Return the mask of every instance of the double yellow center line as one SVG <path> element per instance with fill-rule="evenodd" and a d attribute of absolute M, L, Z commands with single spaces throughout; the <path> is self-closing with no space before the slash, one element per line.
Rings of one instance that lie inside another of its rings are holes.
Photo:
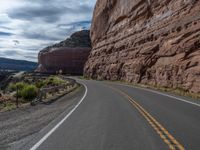
<path fill-rule="evenodd" d="M 153 128 L 156 132 L 161 138 L 168 146 L 170 150 L 185 150 L 185 148 L 170 134 L 156 119 L 149 113 L 138 103 L 132 98 L 129 95 L 122 91 L 113 87 L 109 86 L 109 87 L 118 92 L 122 95 L 129 100 L 129 101 L 140 113 L 148 122 Z"/>

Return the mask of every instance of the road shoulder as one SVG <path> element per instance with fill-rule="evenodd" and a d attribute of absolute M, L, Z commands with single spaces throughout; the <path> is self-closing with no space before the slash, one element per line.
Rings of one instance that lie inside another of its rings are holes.
<path fill-rule="evenodd" d="M 85 88 L 82 85 L 81 87 L 77 89 L 73 92 L 66 95 L 62 97 L 53 103 L 49 104 L 39 104 L 33 107 L 22 108 L 14 110 L 13 111 L 0 113 L 0 122 L 1 120 L 0 129 L 1 131 L 5 131 L 0 133 L 0 149 L 20 149 L 23 147 L 25 147 L 26 143 L 32 142 L 37 136 L 35 135 L 39 135 L 43 132 L 47 131 L 54 123 L 55 122 L 61 118 L 63 114 L 72 108 L 80 99 L 84 93 Z"/>

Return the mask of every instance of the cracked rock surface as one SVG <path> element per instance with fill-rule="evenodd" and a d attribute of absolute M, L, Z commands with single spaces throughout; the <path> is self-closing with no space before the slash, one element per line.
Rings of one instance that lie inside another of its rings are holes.
<path fill-rule="evenodd" d="M 118 80 L 122 80 L 135 83 L 140 83 L 172 88 L 181 88 L 189 92 L 200 93 L 200 1 L 196 0 L 112 0 L 98 0 L 95 9 L 91 29 L 92 50 L 84 69 L 85 76 L 97 79 Z"/>

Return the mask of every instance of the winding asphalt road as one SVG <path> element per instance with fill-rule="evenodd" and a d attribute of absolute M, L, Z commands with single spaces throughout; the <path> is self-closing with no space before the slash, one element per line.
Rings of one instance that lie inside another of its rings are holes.
<path fill-rule="evenodd" d="M 85 85 L 85 93 L 79 103 L 77 104 L 69 111 L 50 129 L 30 144 L 24 149 L 39 150 L 170 150 L 168 149 L 175 150 L 200 150 L 200 105 L 196 102 L 180 97 L 176 97 L 150 90 L 117 84 L 117 83 L 81 80 L 79 81 Z"/>

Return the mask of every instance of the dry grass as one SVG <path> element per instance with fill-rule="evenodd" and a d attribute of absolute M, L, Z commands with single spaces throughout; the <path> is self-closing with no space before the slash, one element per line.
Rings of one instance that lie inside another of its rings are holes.
<path fill-rule="evenodd" d="M 172 94 L 176 94 L 176 95 L 188 97 L 196 100 L 200 100 L 200 93 L 191 93 L 187 91 L 180 87 L 176 88 L 169 88 L 160 86 L 148 85 L 142 84 L 138 84 L 130 83 L 125 81 L 119 80 L 114 80 L 109 82 L 115 82 L 129 85 L 139 87 L 151 89 L 160 91 L 165 92 L 171 93 Z M 87 78 L 83 76 L 81 77 L 80 78 L 80 79 L 91 80 L 91 78 Z"/>
<path fill-rule="evenodd" d="M 176 95 L 188 97 L 196 100 L 200 100 L 200 93 L 191 93 L 187 91 L 180 87 L 175 88 L 171 88 L 159 86 L 149 85 L 141 84 L 137 84 L 129 83 L 125 81 L 113 81 L 116 82 L 126 84 L 133 86 L 145 88 L 156 90 L 163 92 L 167 92 L 172 94 L 176 94 Z"/>

